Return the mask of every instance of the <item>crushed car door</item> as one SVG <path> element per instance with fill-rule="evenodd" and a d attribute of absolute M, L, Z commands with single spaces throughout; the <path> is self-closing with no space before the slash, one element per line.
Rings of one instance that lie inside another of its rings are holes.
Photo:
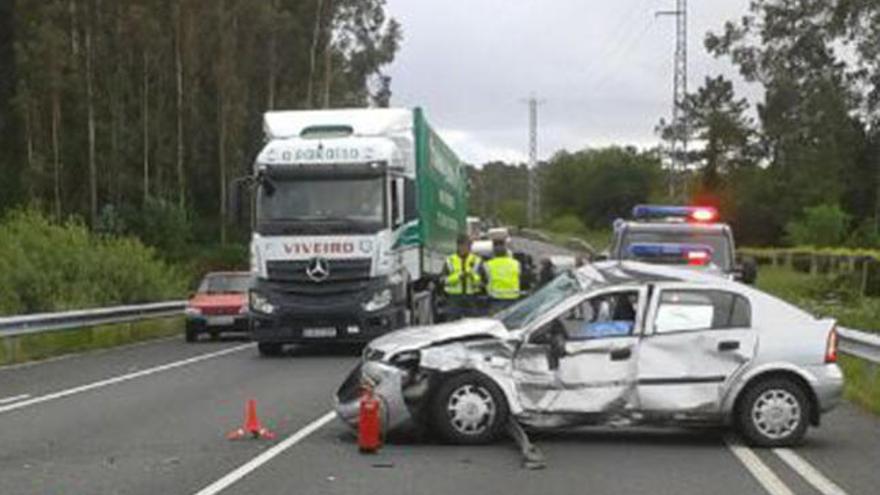
<path fill-rule="evenodd" d="M 675 285 L 663 287 L 654 292 L 645 331 L 645 335 L 639 345 L 638 360 L 638 393 L 640 408 L 644 411 L 711 413 L 719 412 L 725 382 L 754 357 L 757 344 L 757 334 L 751 328 L 751 312 L 749 300 L 737 292 Z"/>
<path fill-rule="evenodd" d="M 514 375 L 521 404 L 525 410 L 543 413 L 606 413 L 621 409 L 630 404 L 635 395 L 636 345 L 647 303 L 645 289 L 634 288 L 605 291 L 589 295 L 566 308 L 549 321 L 545 322 L 529 333 L 514 359 Z"/>

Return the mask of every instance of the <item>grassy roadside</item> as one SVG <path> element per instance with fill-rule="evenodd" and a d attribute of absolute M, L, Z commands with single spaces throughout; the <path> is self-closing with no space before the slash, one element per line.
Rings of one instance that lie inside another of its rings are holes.
<path fill-rule="evenodd" d="M 0 366 L 19 363 L 86 351 L 113 347 L 153 339 L 182 334 L 183 316 L 170 317 L 108 325 L 14 337 L 0 337 Z"/>
<path fill-rule="evenodd" d="M 880 299 L 859 297 L 847 285 L 847 281 L 838 277 L 804 274 L 778 267 L 761 267 L 757 287 L 819 315 L 833 317 L 843 326 L 866 331 L 880 332 Z M 845 397 L 880 416 L 880 367 L 854 357 L 842 356 L 840 364 L 846 378 Z"/>

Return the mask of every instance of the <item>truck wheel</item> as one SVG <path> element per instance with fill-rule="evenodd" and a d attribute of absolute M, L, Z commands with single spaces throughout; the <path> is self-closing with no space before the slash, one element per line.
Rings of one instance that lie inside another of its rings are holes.
<path fill-rule="evenodd" d="M 277 357 L 282 355 L 283 345 L 278 343 L 260 342 L 258 345 L 258 350 L 260 355 L 264 357 Z"/>
<path fill-rule="evenodd" d="M 506 400 L 502 392 L 494 382 L 482 374 L 474 372 L 465 372 L 451 377 L 442 383 L 433 398 L 430 409 L 431 424 L 444 440 L 456 444 L 484 444 L 496 439 L 502 431 L 508 417 L 509 411 Z"/>
<path fill-rule="evenodd" d="M 810 415 L 810 404 L 802 388 L 791 380 L 784 378 L 774 378 L 759 382 L 746 390 L 736 414 L 739 430 L 750 444 L 762 447 L 779 447 L 795 445 L 801 441 L 806 432 Z"/>

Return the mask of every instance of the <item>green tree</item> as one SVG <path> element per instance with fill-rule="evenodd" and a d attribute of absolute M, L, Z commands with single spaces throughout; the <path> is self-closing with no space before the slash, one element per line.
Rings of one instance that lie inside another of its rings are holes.
<path fill-rule="evenodd" d="M 788 223 L 786 227 L 788 243 L 798 246 L 810 246 L 823 247 L 839 245 L 845 241 L 849 228 L 849 216 L 837 205 L 822 204 L 805 209 L 801 217 Z"/>
<path fill-rule="evenodd" d="M 662 187 L 662 176 L 659 156 L 652 152 L 641 152 L 633 148 L 612 147 L 603 149 L 590 149 L 574 153 L 561 152 L 556 155 L 542 173 L 544 206 L 549 218 L 569 214 L 574 215 L 588 227 L 601 229 L 609 227 L 614 219 L 628 216 L 634 204 L 647 201 L 659 193 L 658 188 Z"/>

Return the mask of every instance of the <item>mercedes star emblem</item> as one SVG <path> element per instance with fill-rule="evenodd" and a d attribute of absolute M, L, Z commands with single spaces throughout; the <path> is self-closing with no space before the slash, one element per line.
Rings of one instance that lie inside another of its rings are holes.
<path fill-rule="evenodd" d="M 306 269 L 306 273 L 310 279 L 316 282 L 323 282 L 329 275 L 328 261 L 323 258 L 313 258 L 309 263 Z"/>

